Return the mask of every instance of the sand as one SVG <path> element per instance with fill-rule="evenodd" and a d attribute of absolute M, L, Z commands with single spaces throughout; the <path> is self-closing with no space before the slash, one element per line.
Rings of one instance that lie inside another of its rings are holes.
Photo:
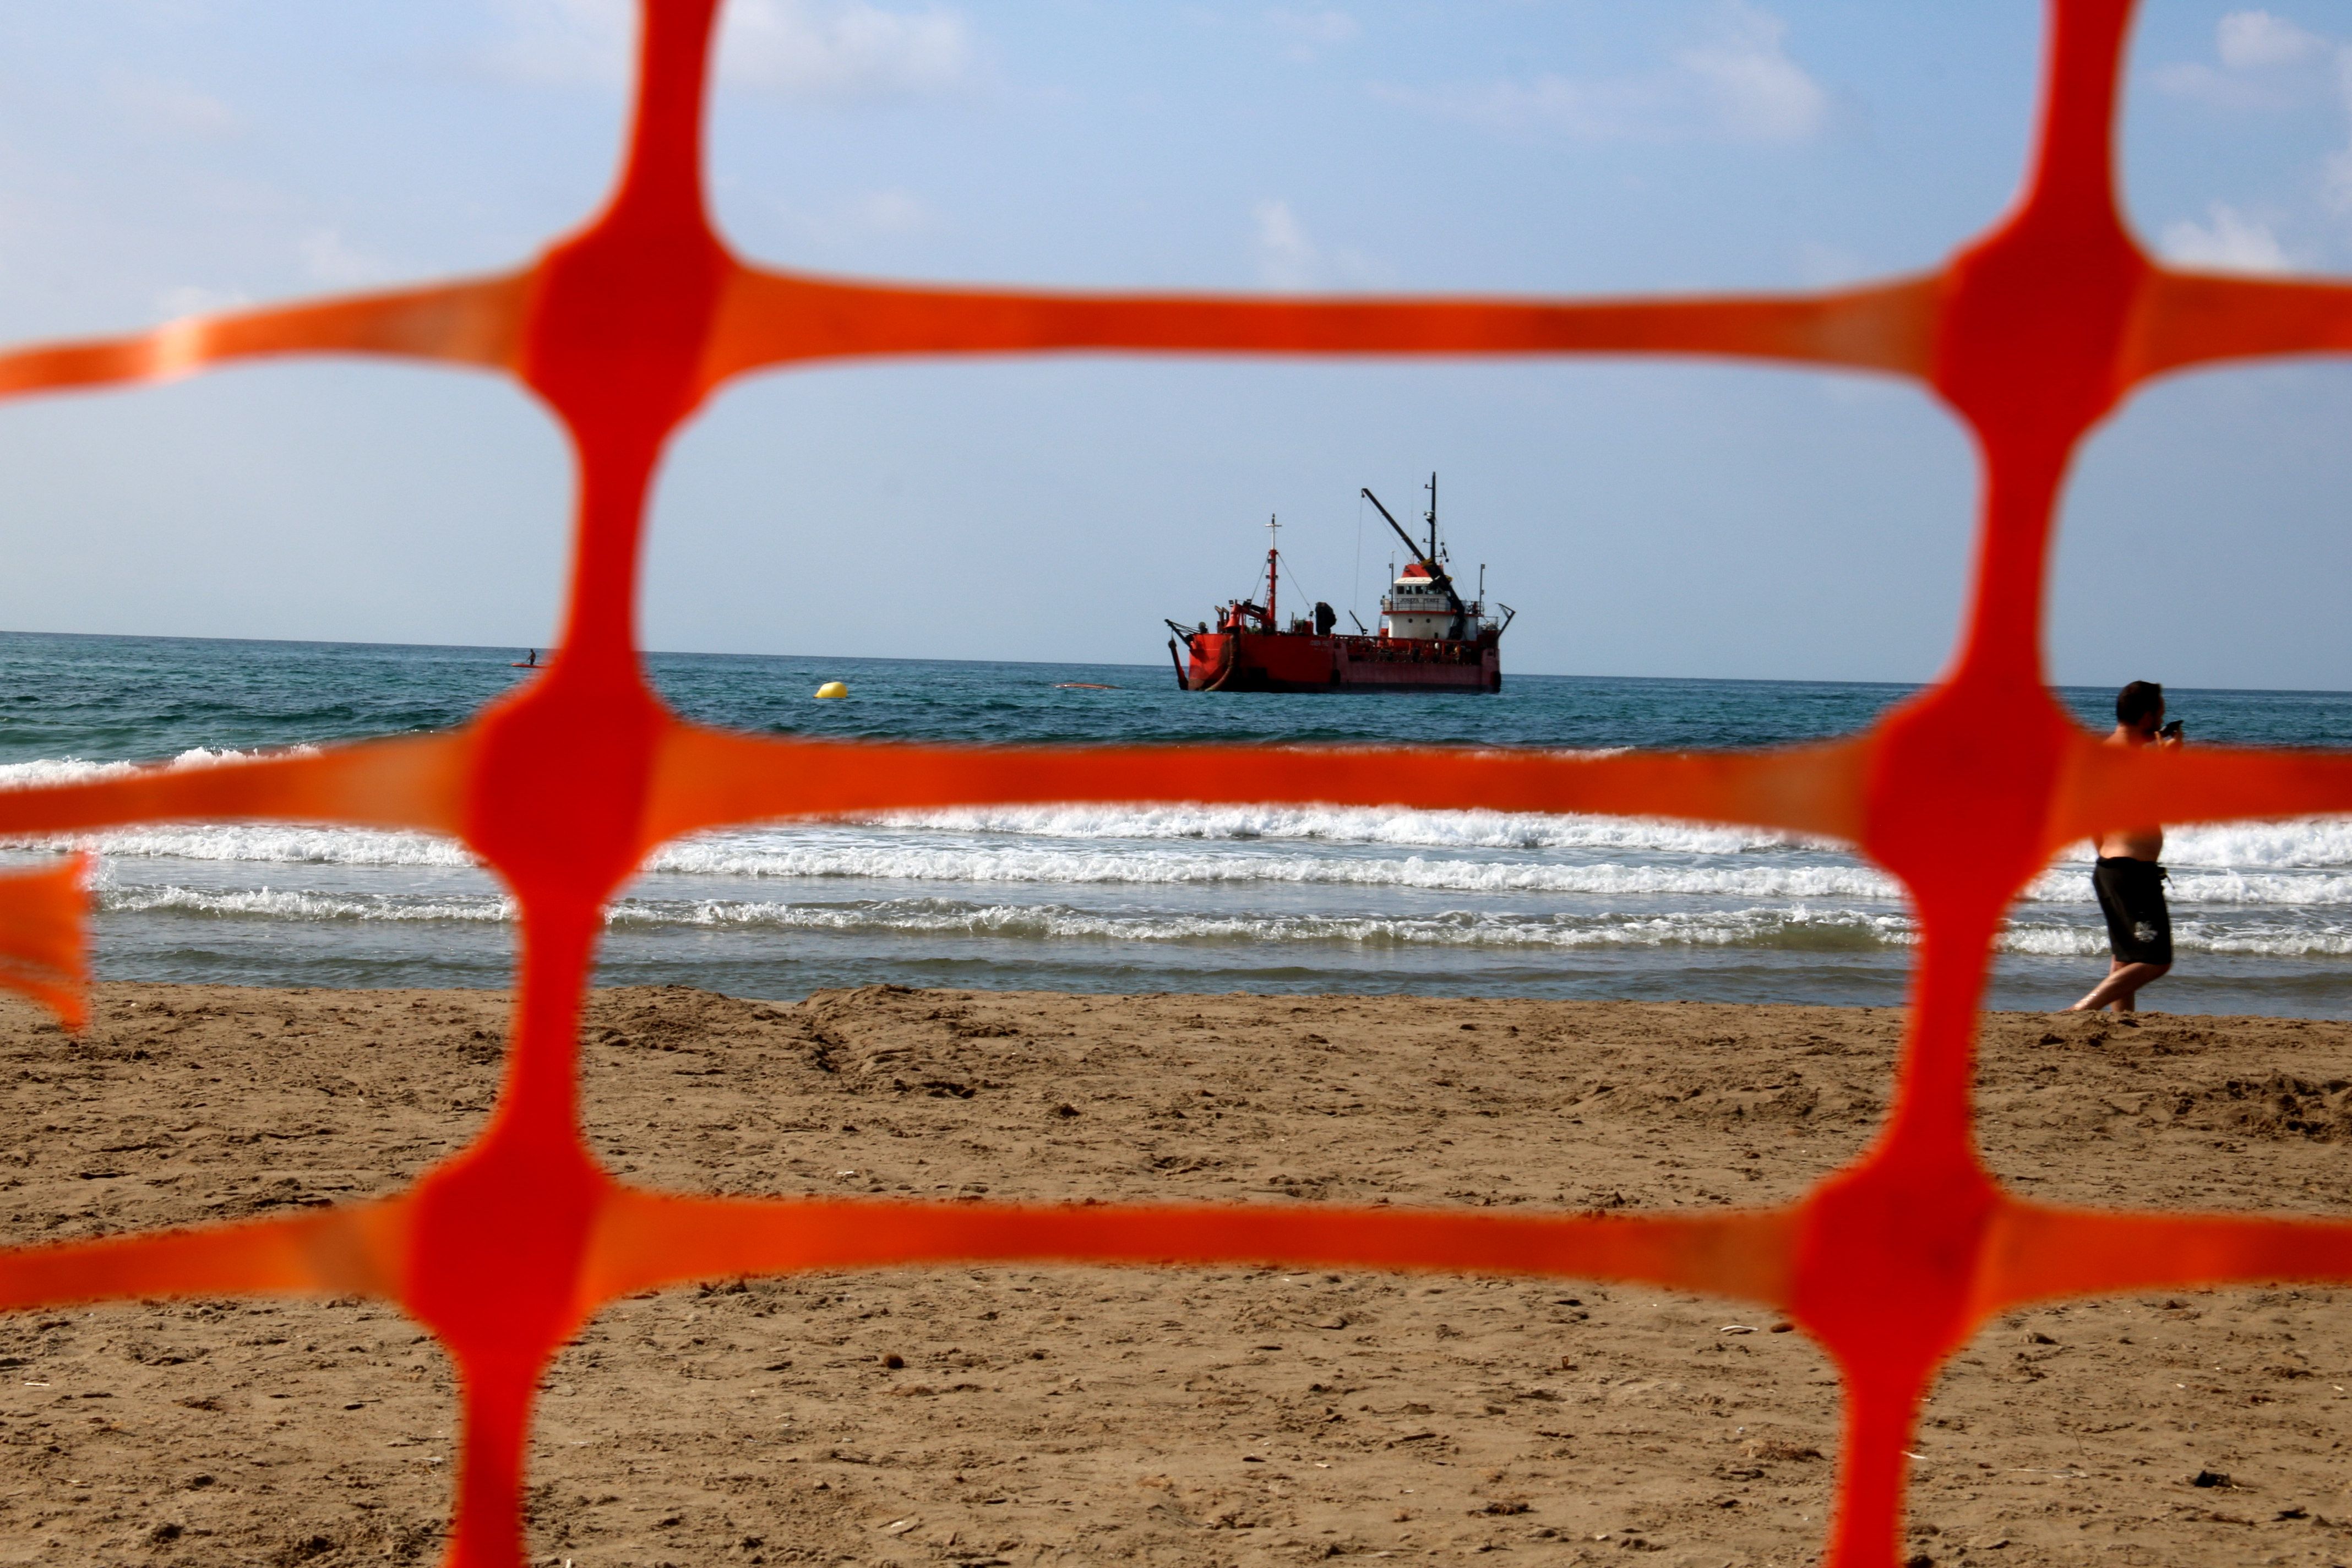
<path fill-rule="evenodd" d="M 541 1563 L 1247 1563 L 1351 1555 L 1455 1558 L 1492 1550 L 1538 1563 L 1801 1563 L 1818 1548 L 1836 1443 L 1835 1381 L 1804 1335 L 1706 1300 L 1586 1284 L 1329 1273 L 959 1269 L 755 1280 L 626 1301 L 602 1317 L 551 1373 L 535 1455 L 530 1551 Z M 1388 999 L 992 994 L 868 988 L 786 1006 L 668 989 L 600 994 L 587 1035 L 585 1112 L 602 1155 L 637 1181 L 707 1190 L 1654 1208 L 1782 1200 L 1860 1149 L 1880 1116 L 1900 1015 L 1889 1010 Z M 0 1318 L 0 1563 L 401 1563 L 434 1561 L 452 1462 L 449 1370 L 431 1342 L 379 1303 L 204 1300 Z M 2332 1290 L 2272 1289 L 2096 1301 L 2021 1314 L 1987 1329 L 1944 1377 L 1918 1440 L 1911 1552 L 1937 1563 L 2341 1563 L 2351 1559 L 2352 1317 Z M 7 1116 L 0 1135 L 0 1217 L 10 1243 L 216 1219 L 387 1192 L 461 1142 L 489 1104 L 505 999 L 494 994 L 106 985 L 83 1041 L 0 1002 Z M 2010 1016 L 1989 1019 L 1981 1097 L 1990 1161 L 2027 1193 L 2058 1201 L 2317 1211 L 2352 1207 L 2352 1026 L 2151 1015 L 2135 1024 Z"/>

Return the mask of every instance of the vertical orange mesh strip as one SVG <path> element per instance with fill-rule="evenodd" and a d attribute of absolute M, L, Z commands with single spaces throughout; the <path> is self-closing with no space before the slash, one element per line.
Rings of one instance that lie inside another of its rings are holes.
<path fill-rule="evenodd" d="M 81 919 L 88 857 L 76 853 L 50 868 L 0 876 L 0 984 L 30 995 L 50 1008 L 68 1029 L 79 1029 L 87 1022 L 88 931 Z"/>
<path fill-rule="evenodd" d="M 714 0 L 646 0 L 635 124 L 617 190 L 596 219 L 518 275 L 182 322 L 141 337 L 0 354 L 0 395 L 156 378 L 236 358 L 295 353 L 383 353 L 502 371 L 537 392 L 570 432 L 582 479 L 563 643 L 551 668 L 458 732 L 0 795 L 0 833 L 62 832 L 152 819 L 301 819 L 457 832 L 509 883 L 523 910 L 520 997 L 499 1106 L 475 1144 L 394 1198 L 278 1221 L 0 1251 L 0 1308 L 230 1291 L 362 1291 L 396 1301 L 442 1338 L 463 1375 L 465 1444 L 451 1563 L 511 1568 L 521 1561 L 519 1497 L 535 1378 L 602 1305 L 630 1291 L 723 1274 L 944 1261 L 1238 1262 L 1567 1274 L 1717 1293 L 1783 1308 L 1837 1360 L 1847 1391 L 1840 1501 L 1826 1558 L 1842 1568 L 1886 1568 L 1898 1544 L 1906 1434 L 1937 1365 L 1991 1313 L 2060 1295 L 2243 1280 L 2352 1280 L 2352 1224 L 2051 1209 L 2003 1191 L 1977 1158 L 1969 1099 L 1976 1011 L 2000 911 L 2058 847 L 2111 824 L 2352 810 L 2352 757 L 2326 753 L 2109 751 L 2069 723 L 2044 688 L 2039 631 L 2054 500 L 2077 441 L 2140 381 L 2187 365 L 2352 347 L 2352 291 L 2332 285 L 2176 275 L 2140 252 L 2115 209 L 2111 132 L 2129 0 L 2053 0 L 2037 151 L 2014 211 L 1935 274 L 1832 293 L 1664 300 L 1259 300 L 882 287 L 757 269 L 727 252 L 703 210 L 699 142 Z M 701 827 L 799 813 L 977 803 L 1166 799 L 1174 778 L 1188 797 L 1633 813 L 1748 823 L 1843 837 L 1902 879 L 1925 935 L 1892 1112 L 1875 1145 L 1790 1207 L 1690 1215 L 1515 1215 L 1282 1206 L 1076 1206 L 707 1198 L 634 1189 L 595 1165 L 577 1129 L 576 1033 L 602 904 L 661 840 Z M 1974 432 L 1986 477 L 1971 598 L 1953 664 L 1933 687 L 1853 741 L 1766 752 L 1577 758 L 1402 749 L 1324 754 L 1175 749 L 984 749 L 751 739 L 681 722 L 644 682 L 632 625 L 645 498 L 667 439 L 716 386 L 748 371 L 855 356 L 1059 351 L 1464 355 L 1649 353 L 1741 356 L 1905 375 L 1932 389 Z M 83 974 L 78 868 L 0 879 L 0 978 L 79 1021 Z M 1936 853 L 1956 821 L 1972 836 L 1968 856 Z"/>

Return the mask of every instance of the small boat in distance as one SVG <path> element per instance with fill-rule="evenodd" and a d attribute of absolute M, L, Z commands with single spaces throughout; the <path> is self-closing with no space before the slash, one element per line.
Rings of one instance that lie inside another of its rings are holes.
<path fill-rule="evenodd" d="M 1336 615 L 1327 603 L 1317 602 L 1311 616 L 1295 616 L 1286 628 L 1277 617 L 1279 547 L 1268 547 L 1264 604 L 1240 599 L 1220 607 L 1214 630 L 1204 621 L 1191 630 L 1167 620 L 1174 636 L 1168 644 L 1181 689 L 1205 691 L 1338 691 L 1496 692 L 1501 689 L 1499 638 L 1517 613 L 1505 605 L 1501 622 L 1486 618 L 1481 581 L 1480 598 L 1465 602 L 1450 576 L 1437 526 L 1437 476 L 1429 481 L 1426 548 L 1405 531 L 1367 487 L 1360 492 L 1394 531 L 1412 554 L 1381 602 L 1382 620 L 1378 633 L 1336 634 Z"/>
<path fill-rule="evenodd" d="M 527 659 L 523 661 L 514 661 L 509 667 L 516 668 L 540 668 L 537 648 L 529 649 Z"/>

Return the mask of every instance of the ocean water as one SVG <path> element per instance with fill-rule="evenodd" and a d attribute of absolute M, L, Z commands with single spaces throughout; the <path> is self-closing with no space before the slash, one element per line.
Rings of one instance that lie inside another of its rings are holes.
<path fill-rule="evenodd" d="M 771 998 L 863 983 L 1104 991 L 1372 992 L 1895 1005 L 1915 950 L 1915 921 L 1894 881 L 1840 849 L 1756 831 L 1594 817 L 1397 809 L 1155 805 L 971 810 L 767 825 L 667 845 L 611 910 L 598 977 L 604 984 L 684 984 Z M 1580 748 L 1761 746 L 1851 732 L 1907 693 L 1892 685 L 1509 677 L 1498 696 L 1186 694 L 1166 668 L 658 655 L 648 662 L 666 697 L 689 717 L 753 731 L 971 742 L 1448 742 Z M 454 840 L 296 826 L 151 826 L 96 836 L 99 968 L 106 977 L 283 985 L 502 985 L 509 981 L 515 925 L 500 887 Z M 508 667 L 520 650 L 0 634 L 0 788 L 91 775 L 137 761 L 184 760 L 450 726 L 526 676 Z M 2168 850 L 2179 962 L 2145 1003 L 2168 1011 L 2352 1016 L 2352 817 L 2175 829 Z M 2051 1008 L 2081 994 L 2106 966 L 2084 847 L 2054 865 L 2013 909 L 1991 989 L 1995 1006 Z M 2194 741 L 2352 747 L 2352 693 L 2170 690 Z M 25 863 L 58 851 L 59 840 L 0 841 L 0 860 Z M 2112 692 L 2064 693 L 2100 729 Z M 849 682 L 849 701 L 811 700 L 827 679 Z"/>

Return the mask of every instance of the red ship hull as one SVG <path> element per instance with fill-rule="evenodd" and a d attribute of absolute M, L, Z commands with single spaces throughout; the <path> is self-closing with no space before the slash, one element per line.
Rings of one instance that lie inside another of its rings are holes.
<path fill-rule="evenodd" d="M 1206 621 L 1189 630 L 1171 618 L 1170 652 L 1181 689 L 1195 691 L 1493 693 L 1502 689 L 1498 640 L 1516 615 L 1507 605 L 1500 623 L 1485 617 L 1483 564 L 1478 599 L 1465 601 L 1446 570 L 1435 514 L 1436 475 L 1431 475 L 1426 546 L 1407 533 L 1367 487 L 1361 491 L 1412 553 L 1412 559 L 1396 574 L 1381 602 L 1379 633 L 1336 634 L 1337 613 L 1328 603 L 1316 602 L 1311 616 L 1294 616 L 1286 626 L 1276 608 L 1282 576 L 1279 549 L 1268 545 L 1262 603 L 1238 598 L 1219 606 L 1213 631 Z M 1269 517 L 1269 533 L 1280 525 Z"/>
<path fill-rule="evenodd" d="M 1373 637 L 1244 630 L 1191 633 L 1186 638 L 1190 658 L 1178 656 L 1178 674 L 1184 689 L 1236 691 L 1493 692 L 1500 690 L 1499 637 L 1490 632 L 1473 639 L 1405 639 Z"/>

